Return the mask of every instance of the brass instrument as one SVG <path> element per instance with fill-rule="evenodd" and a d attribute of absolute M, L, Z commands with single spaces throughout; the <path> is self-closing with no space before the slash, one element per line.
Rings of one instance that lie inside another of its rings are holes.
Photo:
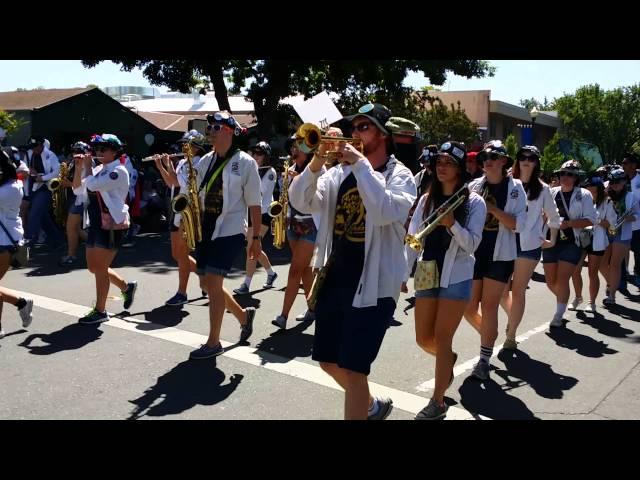
<path fill-rule="evenodd" d="M 274 200 L 269 206 L 268 213 L 272 218 L 271 228 L 273 237 L 273 246 L 278 249 L 282 249 L 286 241 L 286 223 L 288 211 L 288 190 L 290 181 L 289 168 L 292 160 L 290 156 L 287 156 L 284 163 L 284 175 L 282 186 L 278 202 Z"/>
<path fill-rule="evenodd" d="M 68 164 L 64 162 L 60 164 L 60 170 L 58 176 L 51 179 L 47 182 L 47 187 L 52 193 L 52 200 L 55 222 L 62 227 L 64 227 L 66 223 L 67 213 L 67 189 L 62 186 L 62 181 L 68 177 L 70 168 Z"/>
<path fill-rule="evenodd" d="M 405 237 L 405 243 L 411 248 L 416 251 L 419 251 L 423 249 L 422 242 L 423 238 L 431 233 L 440 223 L 445 216 L 452 212 L 464 202 L 468 195 L 468 184 L 466 183 L 445 202 L 436 210 L 435 210 L 421 223 L 420 227 L 426 224 L 426 227 L 425 227 L 414 235 L 408 234 Z"/>
<path fill-rule="evenodd" d="M 610 225 L 608 229 L 608 231 L 609 235 L 614 236 L 616 235 L 628 216 L 630 216 L 633 210 L 632 207 L 631 209 L 627 209 L 618 219 L 615 225 Z"/>
<path fill-rule="evenodd" d="M 189 249 L 194 250 L 197 243 L 202 241 L 202 231 L 200 202 L 197 181 L 197 177 L 192 160 L 193 154 L 191 146 L 191 142 L 185 142 L 182 147 L 183 153 L 186 157 L 188 166 L 188 180 L 186 188 L 188 192 L 185 194 L 181 193 L 174 198 L 171 203 L 171 208 L 174 213 L 180 213 L 183 230 L 183 235 Z"/>
<path fill-rule="evenodd" d="M 298 128 L 296 135 L 296 144 L 299 149 L 306 154 L 311 153 L 315 153 L 321 145 L 335 145 L 334 149 L 328 151 L 321 157 L 325 159 L 325 163 L 331 163 L 337 160 L 342 156 L 341 152 L 337 151 L 337 146 L 341 143 L 348 143 L 352 145 L 363 154 L 363 144 L 361 139 L 355 138 L 322 135 L 320 128 L 311 123 L 305 123 Z"/>

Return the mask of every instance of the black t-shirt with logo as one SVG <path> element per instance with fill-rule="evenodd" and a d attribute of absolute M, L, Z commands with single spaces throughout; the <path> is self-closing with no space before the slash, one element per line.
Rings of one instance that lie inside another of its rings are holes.
<path fill-rule="evenodd" d="M 31 164 L 38 174 L 44 174 L 45 171 L 41 154 L 33 153 L 31 161 L 32 160 Z M 34 177 L 30 183 L 30 192 L 34 192 L 33 191 L 35 184 Z"/>
<path fill-rule="evenodd" d="M 558 209 L 559 215 L 561 217 L 566 221 L 572 220 L 565 208 L 562 199 L 563 195 L 567 206 L 570 208 L 570 202 L 573 190 L 569 192 L 565 192 L 559 191 L 555 198 L 556 205 Z M 559 232 L 558 231 L 557 242 L 559 243 L 568 244 L 575 243 L 575 238 L 574 233 L 572 228 L 568 228 Z"/>
<path fill-rule="evenodd" d="M 366 211 L 357 186 L 357 181 L 353 173 L 350 173 L 342 183 L 338 192 L 334 224 L 332 252 L 335 255 L 333 265 L 330 271 L 331 283 L 342 288 L 356 290 L 363 270 L 365 253 L 365 239 Z"/>
<path fill-rule="evenodd" d="M 499 229 L 499 220 L 493 215 L 487 212 L 481 242 L 476 252 L 476 258 L 480 258 L 485 257 L 493 259 L 496 241 Z M 497 184 L 492 184 L 485 182 L 484 188 L 488 189 L 488 193 L 486 199 L 486 203 L 494 203 L 500 210 L 504 210 L 507 201 L 509 177 L 505 177 L 502 181 Z"/>
<path fill-rule="evenodd" d="M 445 256 L 451 242 L 451 236 L 446 227 L 441 225 L 435 228 L 424 240 L 424 247 L 422 259 L 426 261 L 435 260 L 438 267 L 438 272 L 442 272 Z M 443 203 L 451 198 L 451 196 L 444 196 L 441 203 L 440 201 L 437 207 L 431 211 L 436 211 Z"/>
<path fill-rule="evenodd" d="M 202 187 L 205 191 L 203 215 L 202 228 L 203 240 L 210 240 L 216 227 L 216 222 L 222 211 L 223 205 L 223 173 L 222 170 L 208 188 L 209 181 L 211 177 L 222 164 L 226 162 L 226 158 L 216 155 L 216 160 L 210 166 L 204 178 Z"/>

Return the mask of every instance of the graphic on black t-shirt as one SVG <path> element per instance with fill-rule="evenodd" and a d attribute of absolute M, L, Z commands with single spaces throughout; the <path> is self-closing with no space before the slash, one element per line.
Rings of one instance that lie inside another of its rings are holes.
<path fill-rule="evenodd" d="M 440 225 L 433 230 L 424 240 L 424 247 L 422 259 L 426 261 L 435 260 L 437 264 L 439 273 L 443 270 L 444 259 L 451 242 L 451 237 L 446 226 Z M 450 196 L 444 196 L 441 203 L 434 209 L 432 211 L 437 210 L 442 204 L 450 199 Z"/>
<path fill-rule="evenodd" d="M 569 192 L 565 192 L 559 191 L 555 198 L 556 205 L 558 209 L 559 215 L 565 222 L 571 220 L 568 213 L 564 207 L 564 203 L 570 208 L 570 203 L 573 192 L 573 190 Z M 556 241 L 564 243 L 574 243 L 575 241 L 574 233 L 572 228 L 566 228 L 568 229 L 561 230 Z M 564 202 L 563 202 L 562 198 L 564 195 Z M 550 235 L 547 237 L 550 238 Z"/>
<path fill-rule="evenodd" d="M 222 211 L 223 205 L 223 176 L 221 171 L 207 190 L 208 182 L 204 185 L 205 191 L 203 221 L 203 238 L 208 239 L 212 236 L 216 222 Z M 210 168 L 210 172 L 214 172 L 225 162 L 226 158 L 218 157 L 215 162 Z"/>
<path fill-rule="evenodd" d="M 343 182 L 339 189 L 334 227 L 334 236 L 339 237 L 345 235 L 345 226 L 350 225 L 349 230 L 346 234 L 346 240 L 355 243 L 364 243 L 365 239 L 365 218 L 366 214 L 364 206 L 357 187 L 357 182 L 352 172 Z"/>
<path fill-rule="evenodd" d="M 499 209 L 504 210 L 507 200 L 508 178 L 505 177 L 499 184 L 491 184 L 486 181 L 484 187 L 487 192 L 485 199 L 486 203 L 495 205 Z M 498 231 L 499 227 L 499 219 L 492 214 L 487 212 L 484 228 L 485 231 Z"/>

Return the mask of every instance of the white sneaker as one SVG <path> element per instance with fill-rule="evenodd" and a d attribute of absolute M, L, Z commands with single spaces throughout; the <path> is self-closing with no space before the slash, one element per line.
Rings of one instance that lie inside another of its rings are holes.
<path fill-rule="evenodd" d="M 584 309 L 584 312 L 591 313 L 596 313 L 596 305 L 593 303 L 587 303 L 587 304 Z"/>
<path fill-rule="evenodd" d="M 553 314 L 555 315 L 550 323 L 550 327 L 563 327 L 564 324 L 563 323 L 562 315 Z"/>
<path fill-rule="evenodd" d="M 583 298 L 581 297 L 576 297 L 571 303 L 569 307 L 567 308 L 570 310 L 578 310 L 578 306 L 582 304 L 583 302 Z"/>
<path fill-rule="evenodd" d="M 1 339 L 5 336 L 5 332 L 2 330 L 0 330 L 0 339 Z"/>
<path fill-rule="evenodd" d="M 26 304 L 23 308 L 18 311 L 20 315 L 22 322 L 24 328 L 27 328 L 32 322 L 32 312 L 34 303 L 32 299 L 26 299 Z"/>
<path fill-rule="evenodd" d="M 287 320 L 284 316 L 280 315 L 278 315 L 271 323 L 281 329 L 285 329 L 286 327 Z"/>
<path fill-rule="evenodd" d="M 307 310 L 304 314 L 301 314 L 296 317 L 296 321 L 302 322 L 307 321 L 314 321 L 315 319 L 315 313 L 311 311 Z"/>

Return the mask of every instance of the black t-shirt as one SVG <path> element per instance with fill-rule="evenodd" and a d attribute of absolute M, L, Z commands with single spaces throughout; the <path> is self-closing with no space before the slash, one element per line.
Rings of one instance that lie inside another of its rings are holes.
<path fill-rule="evenodd" d="M 290 201 L 290 199 L 288 203 L 290 214 L 291 212 L 291 218 L 292 218 L 297 215 L 302 216 L 308 216 L 308 215 L 301 212 L 294 208 Z M 302 166 L 300 166 L 296 163 L 292 166 L 294 167 L 294 171 L 299 174 L 303 172 L 306 167 Z M 289 180 L 289 188 L 291 185 L 291 181 L 293 180 L 293 176 Z"/>
<path fill-rule="evenodd" d="M 333 266 L 330 271 L 331 283 L 340 287 L 355 290 L 358 284 L 363 270 L 365 253 L 365 240 L 366 211 L 357 187 L 357 181 L 353 173 L 350 173 L 341 184 L 338 192 L 334 225 L 332 252 L 334 256 Z"/>
<path fill-rule="evenodd" d="M 571 220 L 568 213 L 565 208 L 562 199 L 561 195 L 563 196 L 567 206 L 570 208 L 570 202 L 573 190 L 569 192 L 565 192 L 559 191 L 555 199 L 559 214 L 565 221 Z M 575 243 L 575 238 L 574 233 L 572 228 L 568 228 L 564 230 L 560 230 L 557 237 L 557 242 L 562 243 Z M 564 236 L 566 238 L 561 238 Z"/>
<path fill-rule="evenodd" d="M 89 220 L 89 226 L 93 229 L 97 228 L 101 228 L 101 218 L 100 205 L 97 197 L 97 193 L 89 190 L 87 190 L 88 197 L 89 203 L 87 209 Z"/>
<path fill-rule="evenodd" d="M 451 242 L 451 236 L 445 226 L 437 226 L 424 240 L 424 247 L 422 259 L 427 261 L 430 260 L 436 260 L 438 268 L 438 272 L 442 273 L 444 259 Z M 433 211 L 437 210 L 437 208 L 450 198 L 450 196 L 444 196 L 442 202 Z"/>
<path fill-rule="evenodd" d="M 33 153 L 32 156 L 32 163 L 31 161 L 32 168 L 34 168 L 38 174 L 44 174 L 44 167 L 41 155 L 39 154 Z M 30 183 L 30 191 L 33 192 L 34 187 L 36 183 L 35 182 L 35 177 L 33 177 L 31 182 Z"/>
<path fill-rule="evenodd" d="M 499 220 L 493 215 L 487 212 L 481 242 L 476 253 L 476 258 L 486 257 L 492 259 L 494 254 L 495 246 L 499 229 Z M 509 179 L 506 176 L 500 183 L 496 184 L 485 183 L 484 188 L 488 188 L 488 194 L 486 198 L 486 203 L 494 203 L 499 209 L 504 210 L 507 200 Z"/>
<path fill-rule="evenodd" d="M 225 157 L 216 156 L 216 160 L 210 166 L 204 178 L 202 187 L 205 191 L 202 228 L 203 236 L 203 240 L 209 240 L 214 233 L 216 222 L 222 211 L 223 205 L 223 175 L 222 170 L 217 176 L 209 188 L 208 187 L 209 181 L 211 177 L 222 164 L 226 161 Z"/>

